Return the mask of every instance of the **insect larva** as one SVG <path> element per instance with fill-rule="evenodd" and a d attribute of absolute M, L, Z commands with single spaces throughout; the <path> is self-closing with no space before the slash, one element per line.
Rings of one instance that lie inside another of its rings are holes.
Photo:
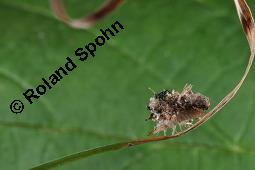
<path fill-rule="evenodd" d="M 150 99 L 149 103 L 147 107 L 151 113 L 148 119 L 149 119 L 156 123 L 154 130 L 150 133 L 153 134 L 163 131 L 166 132 L 167 129 L 172 129 L 172 134 L 174 134 L 177 124 L 181 129 L 184 127 L 190 126 L 195 119 L 198 119 L 205 114 L 205 110 L 206 110 L 210 107 L 209 98 L 199 93 L 193 93 L 191 85 L 185 85 L 182 92 L 180 93 L 174 90 L 165 90 L 161 92 L 155 94 Z"/>

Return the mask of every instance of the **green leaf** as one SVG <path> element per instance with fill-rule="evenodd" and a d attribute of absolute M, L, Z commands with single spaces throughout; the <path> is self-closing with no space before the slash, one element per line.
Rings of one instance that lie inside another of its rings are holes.
<path fill-rule="evenodd" d="M 0 152 L 0 164 L 2 169 L 27 169 L 63 156 L 104 145 L 140 138 L 144 138 L 154 125 L 144 121 L 147 116 L 146 105 L 151 94 L 148 87 L 158 91 L 165 89 L 172 89 L 181 90 L 186 83 L 191 83 L 194 87 L 194 91 L 198 91 L 210 97 L 213 106 L 232 89 L 239 79 L 245 67 L 249 53 L 248 45 L 244 36 L 232 1 L 208 0 L 169 1 L 165 0 L 149 2 L 145 0 L 135 1 L 127 1 L 118 9 L 90 30 L 74 30 L 57 21 L 52 15 L 47 1 L 41 0 L 34 1 L 16 0 L 0 0 L 1 37 L 0 46 L 0 82 L 1 106 L 0 131 L 1 135 Z M 113 152 L 102 154 L 59 167 L 58 169 L 92 169 L 98 170 L 109 169 L 113 170 L 126 169 L 176 169 L 180 170 L 211 169 L 254 169 L 255 148 L 254 144 L 255 136 L 253 131 L 255 124 L 254 113 L 255 95 L 255 88 L 254 69 L 237 96 L 221 111 L 204 125 L 182 137 L 173 140 L 158 142 Z M 97 49 L 95 58 L 90 58 L 84 62 L 77 62 L 78 67 L 55 86 L 31 105 L 25 101 L 22 94 L 29 88 L 34 88 L 41 83 L 41 78 L 50 76 L 52 72 L 64 64 L 68 56 L 73 57 L 75 50 L 93 41 L 100 33 L 99 29 L 108 27 L 117 20 L 126 28 L 109 41 L 106 45 Z M 87 2 L 79 0 L 75 2 L 66 2 L 70 15 L 76 17 L 93 10 L 103 1 Z M 16 98 L 24 101 L 25 109 L 20 115 L 13 114 L 9 109 L 10 102 Z M 253 14 L 255 2 L 249 0 Z"/>

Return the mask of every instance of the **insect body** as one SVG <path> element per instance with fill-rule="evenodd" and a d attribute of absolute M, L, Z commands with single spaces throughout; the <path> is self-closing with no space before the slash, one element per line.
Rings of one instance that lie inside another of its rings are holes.
<path fill-rule="evenodd" d="M 150 99 L 149 103 L 147 107 L 151 113 L 148 119 L 149 119 L 156 123 L 154 130 L 150 133 L 153 134 L 163 131 L 165 132 L 167 129 L 172 128 L 172 134 L 174 134 L 176 126 L 179 125 L 180 128 L 191 125 L 193 120 L 201 117 L 210 106 L 209 99 L 205 96 L 199 93 L 192 93 L 192 85 L 186 85 L 181 93 L 173 90 L 169 91 L 170 90 L 165 90 L 161 92 L 156 94 L 152 97 Z"/>

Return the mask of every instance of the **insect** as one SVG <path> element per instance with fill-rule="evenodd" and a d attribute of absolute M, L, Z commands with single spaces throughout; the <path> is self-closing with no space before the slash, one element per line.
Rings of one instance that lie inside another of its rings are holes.
<path fill-rule="evenodd" d="M 193 93 L 191 85 L 186 84 L 181 93 L 177 91 L 173 90 L 165 90 L 161 92 L 154 94 L 154 96 L 150 98 L 147 108 L 151 114 L 147 120 L 151 120 L 156 123 L 153 131 L 149 135 L 158 133 L 164 130 L 164 135 L 167 129 L 172 129 L 172 135 L 175 134 L 176 128 L 178 124 L 180 129 L 191 126 L 193 121 L 200 118 L 205 114 L 205 110 L 207 110 L 210 106 L 209 98 L 199 93 Z"/>

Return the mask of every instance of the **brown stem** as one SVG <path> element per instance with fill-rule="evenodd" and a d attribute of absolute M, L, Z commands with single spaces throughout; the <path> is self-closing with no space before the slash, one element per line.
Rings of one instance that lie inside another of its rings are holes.
<path fill-rule="evenodd" d="M 242 85 L 246 78 L 248 74 L 253 63 L 255 52 L 255 26 L 253 17 L 249 7 L 246 2 L 245 0 L 234 0 L 239 18 L 241 22 L 244 31 L 249 44 L 250 49 L 251 53 L 249 59 L 249 60 L 244 73 L 241 79 L 232 91 L 229 92 L 215 107 L 197 122 L 193 125 L 185 130 L 178 133 L 174 135 L 169 136 L 155 137 L 147 139 L 142 140 L 132 141 L 136 144 L 138 144 L 145 143 L 155 141 L 164 140 L 177 137 L 183 135 L 192 130 L 203 124 L 225 106 L 236 94 Z"/>
<path fill-rule="evenodd" d="M 120 5 L 123 0 L 106 0 L 106 2 L 99 8 L 90 14 L 79 19 L 71 19 L 67 13 L 66 11 L 63 3 L 62 0 L 50 0 L 50 4 L 55 16 L 61 21 L 73 28 L 84 29 L 90 28 L 92 26 L 99 20 L 106 16 Z"/>

